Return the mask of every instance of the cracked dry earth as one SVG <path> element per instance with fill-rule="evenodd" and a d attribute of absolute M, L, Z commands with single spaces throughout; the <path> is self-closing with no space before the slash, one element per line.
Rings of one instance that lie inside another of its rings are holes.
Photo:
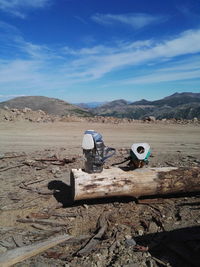
<path fill-rule="evenodd" d="M 0 123 L 0 179 L 1 183 L 0 192 L 0 255 L 15 248 L 29 245 L 62 234 L 70 234 L 73 238 L 44 252 L 15 265 L 16 266 L 95 266 L 99 267 L 110 266 L 199 266 L 200 258 L 200 201 L 199 194 L 179 196 L 171 196 L 167 198 L 153 198 L 143 199 L 119 198 L 92 200 L 69 203 L 68 192 L 63 189 L 69 184 L 70 170 L 74 168 L 81 168 L 84 164 L 80 145 L 84 130 L 92 128 L 103 134 L 106 145 L 117 148 L 117 154 L 107 162 L 107 166 L 120 161 L 128 155 L 128 150 L 132 143 L 144 141 L 150 143 L 152 150 L 152 154 L 149 165 L 156 167 L 169 166 L 200 167 L 200 127 L 195 125 L 172 125 L 137 123 L 112 125 L 80 123 L 60 123 L 60 122 L 39 124 L 19 122 L 21 123 Z M 62 187 L 52 191 L 52 186 L 56 182 Z M 88 243 L 93 244 L 89 249 Z"/>

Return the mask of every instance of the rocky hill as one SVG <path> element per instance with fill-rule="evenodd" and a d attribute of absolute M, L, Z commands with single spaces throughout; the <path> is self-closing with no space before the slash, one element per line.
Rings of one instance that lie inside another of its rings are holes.
<path fill-rule="evenodd" d="M 61 116 L 66 115 L 87 116 L 92 116 L 92 114 L 88 111 L 84 109 L 77 106 L 71 104 L 62 100 L 41 96 L 25 96 L 23 97 L 19 97 L 3 102 L 0 103 L 0 108 L 4 108 L 5 107 L 19 109 L 21 110 L 25 108 L 29 108 L 34 111 L 39 110 L 45 111 L 45 112 L 49 114 Z"/>
<path fill-rule="evenodd" d="M 195 117 L 200 118 L 200 93 L 176 93 L 172 95 L 159 100 L 154 101 L 150 101 L 143 99 L 136 102 L 130 103 L 125 100 L 116 100 L 108 103 L 98 108 L 91 110 L 95 115 L 110 116 L 115 116 L 121 118 L 125 117 L 135 119 L 142 119 L 148 116 L 154 116 L 158 119 L 168 118 L 168 119 L 172 118 L 181 119 L 192 119 Z"/>
<path fill-rule="evenodd" d="M 21 121 L 38 122 L 36 123 L 45 122 L 52 122 L 60 120 L 61 118 L 57 116 L 53 115 L 51 115 L 41 110 L 34 111 L 29 108 L 19 109 L 14 108 L 10 109 L 7 107 L 5 108 L 0 108 L 0 122 L 10 122 Z"/>

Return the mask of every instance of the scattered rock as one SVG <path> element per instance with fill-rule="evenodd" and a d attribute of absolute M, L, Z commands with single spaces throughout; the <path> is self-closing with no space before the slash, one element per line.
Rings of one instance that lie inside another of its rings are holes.
<path fill-rule="evenodd" d="M 149 117 L 145 117 L 144 120 L 145 121 L 151 122 L 155 122 L 156 120 L 157 119 L 153 116 L 147 116 Z"/>
<path fill-rule="evenodd" d="M 7 248 L 2 246 L 0 246 L 0 254 L 3 253 L 5 253 L 7 250 Z"/>
<path fill-rule="evenodd" d="M 127 246 L 135 246 L 136 245 L 136 241 L 132 238 L 129 236 L 128 235 L 128 239 L 127 237 L 125 243 Z"/>
<path fill-rule="evenodd" d="M 27 121 L 37 123 L 52 122 L 56 121 L 69 122 L 81 122 L 98 123 L 102 123 L 107 124 L 105 123 L 113 124 L 130 123 L 139 122 L 158 123 L 160 122 L 169 124 L 193 124 L 198 125 L 200 124 L 200 120 L 196 117 L 191 120 L 179 119 L 180 120 L 174 119 L 166 119 L 166 118 L 159 120 L 152 116 L 145 117 L 143 120 L 136 120 L 128 118 L 121 118 L 113 117 L 105 116 L 107 117 L 102 116 L 80 117 L 70 114 L 71 115 L 59 116 L 51 115 L 41 110 L 34 111 L 27 107 L 21 110 L 19 109 L 14 108 L 10 109 L 7 107 L 3 107 L 5 108 L 0 108 L 0 122 L 3 121 Z"/>
<path fill-rule="evenodd" d="M 52 173 L 55 174 L 61 171 L 60 170 L 60 169 L 57 165 L 55 168 L 54 166 L 51 170 Z"/>
<path fill-rule="evenodd" d="M 148 229 L 150 233 L 154 233 L 158 232 L 158 228 L 159 229 L 156 223 L 152 221 L 151 223 L 150 221 L 149 228 L 150 229 Z"/>

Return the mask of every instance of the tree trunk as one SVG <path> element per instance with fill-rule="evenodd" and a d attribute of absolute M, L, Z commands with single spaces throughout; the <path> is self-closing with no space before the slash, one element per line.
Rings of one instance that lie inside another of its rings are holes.
<path fill-rule="evenodd" d="M 178 194 L 183 193 L 200 192 L 200 167 L 188 168 L 162 167 L 164 168 L 144 168 L 131 171 L 125 171 L 120 168 L 115 168 L 105 169 L 100 173 L 96 173 L 90 174 L 85 172 L 80 169 L 72 169 L 71 176 L 74 193 L 74 200 L 92 199 L 119 196 L 117 197 L 126 196 L 135 197 L 155 195 Z"/>

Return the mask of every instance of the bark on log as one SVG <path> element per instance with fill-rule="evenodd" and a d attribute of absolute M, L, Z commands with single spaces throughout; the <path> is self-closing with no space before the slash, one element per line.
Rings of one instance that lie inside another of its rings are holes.
<path fill-rule="evenodd" d="M 105 169 L 100 173 L 89 174 L 79 169 L 72 169 L 71 174 L 71 180 L 74 193 L 73 197 L 75 201 L 78 200 L 100 198 L 119 196 L 127 196 L 134 197 L 159 195 L 176 194 L 185 193 L 200 192 L 200 167 L 188 168 L 162 167 L 164 168 L 144 168 L 131 171 L 125 171 L 120 168 L 115 168 Z"/>

